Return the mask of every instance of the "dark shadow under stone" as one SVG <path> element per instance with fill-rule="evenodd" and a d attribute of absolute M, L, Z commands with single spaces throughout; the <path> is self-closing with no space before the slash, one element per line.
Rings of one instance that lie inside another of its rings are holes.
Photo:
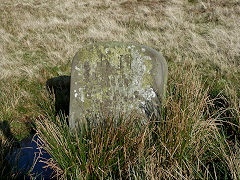
<path fill-rule="evenodd" d="M 56 115 L 60 115 L 63 114 L 67 117 L 69 115 L 69 111 L 70 93 L 70 82 L 71 76 L 57 76 L 59 77 L 52 78 L 47 80 L 46 85 L 47 90 L 49 91 L 51 95 L 55 94 L 55 107 Z"/>

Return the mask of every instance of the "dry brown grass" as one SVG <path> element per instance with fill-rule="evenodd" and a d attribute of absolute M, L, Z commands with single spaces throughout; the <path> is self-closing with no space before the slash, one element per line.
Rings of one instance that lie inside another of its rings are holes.
<path fill-rule="evenodd" d="M 196 71 L 190 64 L 186 63 L 182 65 L 183 69 L 176 69 L 174 72 L 170 73 L 169 90 L 169 94 L 164 108 L 165 120 L 158 128 L 158 136 L 154 149 L 154 155 L 148 165 L 147 172 L 149 179 L 167 179 L 171 178 L 176 179 L 217 179 L 225 174 L 219 171 L 228 168 L 226 178 L 239 179 L 239 144 L 235 142 L 235 147 L 231 147 L 232 143 L 225 139 L 220 132 L 219 127 L 222 126 L 222 119 L 219 117 L 223 110 L 217 110 L 213 112 L 211 110 L 214 100 L 209 98 L 209 89 L 204 89 L 204 85 Z M 178 71 L 184 71 L 183 75 L 180 77 Z M 223 166 L 219 169 L 219 163 Z"/>
<path fill-rule="evenodd" d="M 188 58 L 199 63 L 208 60 L 217 65 L 223 70 L 227 70 L 231 67 L 232 71 L 237 71 L 238 64 L 240 44 L 239 30 L 240 24 L 238 20 L 240 11 L 239 2 L 234 0 L 230 1 L 225 0 L 217 1 L 199 1 L 195 3 L 190 3 L 186 1 L 175 0 L 167 1 L 138 1 L 134 0 L 130 1 L 83 1 L 79 2 L 71 1 L 16 1 L 12 2 L 1 0 L 0 10 L 2 12 L 0 16 L 1 21 L 0 26 L 1 52 L 2 56 L 1 65 L 1 78 L 16 76 L 22 76 L 33 77 L 38 76 L 38 71 L 45 66 L 54 66 L 66 63 L 71 60 L 75 52 L 82 46 L 89 42 L 106 40 L 129 41 L 134 41 L 155 47 L 164 53 L 164 56 L 174 61 L 184 61 Z M 66 72 L 57 72 L 61 74 Z"/>
<path fill-rule="evenodd" d="M 209 89 L 204 89 L 204 85 L 196 70 L 190 63 L 187 62 L 181 65 L 182 69 L 176 66 L 174 71 L 170 75 L 168 94 L 165 105 L 163 108 L 163 118 L 157 121 L 159 125 L 157 130 L 145 125 L 144 129 L 136 129 L 135 126 L 140 119 L 129 118 L 129 122 L 120 124 L 119 128 L 115 129 L 107 123 L 106 127 L 100 125 L 84 133 L 83 137 L 79 136 L 70 138 L 69 129 L 66 124 L 62 123 L 59 117 L 54 121 L 52 116 L 47 115 L 43 118 L 37 121 L 38 130 L 37 131 L 47 144 L 47 150 L 56 159 L 57 163 L 54 161 L 47 164 L 57 171 L 63 173 L 59 176 L 63 178 L 69 177 L 73 178 L 80 177 L 86 179 L 90 177 L 102 179 L 108 178 L 115 179 L 116 175 L 124 178 L 141 179 L 218 179 L 224 176 L 227 178 L 239 179 L 239 171 L 240 167 L 239 160 L 240 155 L 238 142 L 230 142 L 227 138 L 223 137 L 219 129 L 222 125 L 222 120 L 220 117 L 222 110 L 217 110 L 213 112 L 211 110 L 214 100 L 209 97 Z M 117 162 L 117 158 L 122 158 L 125 160 L 119 165 L 115 165 L 119 168 L 116 170 L 111 162 Z M 182 77 L 178 74 L 183 71 Z M 109 161 L 105 162 L 107 158 Z"/>
<path fill-rule="evenodd" d="M 117 41 L 136 42 L 150 46 L 160 51 L 169 63 L 170 84 L 178 83 L 179 79 L 173 77 L 175 73 L 180 77 L 184 77 L 190 81 L 195 81 L 197 88 L 192 88 L 193 84 L 187 82 L 185 94 L 199 92 L 199 97 L 203 97 L 202 104 L 206 103 L 205 98 L 211 97 L 210 102 L 215 103 L 214 98 L 220 94 L 227 102 L 225 109 L 228 113 L 221 113 L 221 120 L 232 120 L 229 122 L 235 124 L 234 135 L 240 137 L 239 128 L 240 121 L 239 116 L 240 63 L 240 5 L 239 0 L 90 0 L 83 0 L 78 2 L 71 0 L 66 1 L 62 0 L 53 1 L 39 0 L 16 0 L 12 1 L 0 0 L 0 81 L 0 108 L 0 122 L 7 121 L 14 136 L 21 139 L 30 133 L 27 124 L 43 114 L 43 110 L 45 99 L 42 92 L 47 79 L 64 74 L 70 74 L 71 60 L 78 49 L 89 43 L 101 41 Z M 238 167 L 239 163 L 234 157 L 239 156 L 239 149 L 225 156 L 233 161 L 228 160 L 230 167 Z M 192 69 L 193 79 L 186 77 L 185 62 L 188 62 Z M 175 110 L 183 107 L 176 101 L 174 105 Z M 169 151 L 173 153 L 176 147 L 172 146 Z M 206 88 L 209 88 L 208 94 L 204 94 Z M 220 109 L 213 110 L 216 114 Z M 224 119 L 223 115 L 230 117 Z M 177 98 L 173 95 L 169 98 Z M 180 115 L 185 117 L 189 114 Z M 178 132 L 175 126 L 174 131 Z"/>

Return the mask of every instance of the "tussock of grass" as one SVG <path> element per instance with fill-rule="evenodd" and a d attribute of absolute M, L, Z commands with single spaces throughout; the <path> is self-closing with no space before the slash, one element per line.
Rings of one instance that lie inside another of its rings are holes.
<path fill-rule="evenodd" d="M 218 179 L 223 177 L 237 179 L 239 178 L 239 146 L 236 140 L 233 148 L 230 143 L 223 135 L 221 129 L 223 125 L 221 117 L 221 109 L 212 114 L 211 109 L 213 102 L 209 95 L 209 89 L 205 89 L 200 77 L 197 74 L 196 68 L 192 67 L 189 63 L 186 63 L 181 70 L 177 65 L 174 71 L 170 73 L 168 93 L 165 105 L 162 109 L 162 118 L 149 123 L 144 126 L 140 126 L 141 118 L 134 116 L 115 119 L 113 117 L 100 119 L 103 123 L 93 127 L 83 125 L 82 131 L 75 134 L 71 134 L 64 118 L 47 116 L 37 122 L 37 131 L 42 139 L 46 144 L 45 149 L 50 153 L 53 158 L 46 163 L 55 170 L 59 177 L 75 179 L 80 177 L 84 179 L 117 179 L 121 178 L 146 179 L 167 179 L 171 178 L 178 179 Z M 119 121 L 117 128 L 113 126 L 113 121 Z M 183 76 L 177 75 L 183 71 L 185 72 Z"/>
<path fill-rule="evenodd" d="M 238 169 L 231 170 L 228 166 L 232 160 L 236 160 L 236 156 L 231 159 L 225 155 L 231 153 L 233 149 L 231 149 L 222 137 L 217 126 L 222 126 L 219 117 L 213 117 L 209 112 L 212 102 L 208 95 L 208 89 L 204 89 L 200 78 L 195 74 L 197 70 L 186 66 L 182 69 L 177 68 L 175 72 L 170 73 L 172 79 L 169 83 L 169 90 L 170 92 L 164 110 L 163 123 L 158 128 L 156 135 L 157 139 L 155 143 L 155 149 L 159 162 L 155 161 L 156 164 L 160 164 L 159 166 L 155 166 L 157 174 L 153 177 L 157 179 L 160 177 L 166 179 L 173 177 L 175 179 L 209 179 L 221 178 L 226 172 L 228 179 L 232 174 L 232 177 L 238 177 Z M 178 76 L 178 71 L 185 71 L 184 76 Z"/>
<path fill-rule="evenodd" d="M 76 134 L 72 134 L 69 129 L 64 118 L 48 119 L 44 118 L 37 122 L 38 132 L 43 141 L 46 145 L 45 149 L 50 153 L 53 159 L 46 163 L 56 171 L 56 174 L 63 178 L 67 177 L 73 179 L 81 178 L 86 179 L 95 179 L 110 178 L 115 179 L 127 177 L 129 172 L 129 167 L 133 167 L 138 165 L 137 162 L 139 162 L 138 155 L 142 153 L 144 146 L 144 138 L 146 135 L 146 130 L 137 128 L 140 119 L 135 117 L 133 115 L 126 121 L 122 121 L 118 119 L 119 122 L 117 127 L 113 125 L 117 122 L 112 117 L 100 118 L 106 123 L 102 123 L 95 127 L 92 127 L 83 125 L 81 132 L 76 132 Z M 54 158 L 55 162 L 52 163 Z"/>

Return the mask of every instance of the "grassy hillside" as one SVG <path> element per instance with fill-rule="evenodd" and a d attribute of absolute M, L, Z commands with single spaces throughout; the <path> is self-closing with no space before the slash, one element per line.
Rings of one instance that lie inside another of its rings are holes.
<path fill-rule="evenodd" d="M 167 122 L 153 133 L 157 140 L 150 143 L 153 135 L 138 137 L 131 137 L 130 145 L 139 139 L 144 144 L 133 147 L 135 154 L 130 154 L 122 160 L 126 165 L 110 166 L 120 170 L 104 170 L 107 175 L 94 172 L 98 168 L 96 164 L 91 166 L 90 170 L 80 165 L 77 170 L 82 177 L 91 178 L 89 174 L 94 174 L 99 177 L 110 177 L 108 172 L 114 172 L 121 177 L 121 172 L 125 177 L 129 173 L 134 178 L 183 178 L 215 179 L 227 174 L 226 178 L 240 179 L 239 147 L 238 143 L 240 139 L 240 42 L 240 2 L 236 0 L 98 0 L 67 1 L 63 0 L 54 1 L 34 0 L 11 1 L 0 0 L 0 143 L 1 150 L 0 155 L 0 173 L 7 175 L 4 170 L 5 164 L 4 156 L 13 141 L 18 141 L 28 136 L 31 132 L 32 124 L 37 122 L 37 129 L 38 133 L 50 131 L 46 127 L 55 127 L 49 119 L 55 119 L 53 104 L 46 91 L 45 84 L 48 79 L 62 75 L 70 75 L 71 62 L 74 55 L 81 47 L 92 42 L 107 41 L 115 41 L 134 42 L 147 45 L 154 48 L 163 54 L 169 64 L 169 77 L 167 98 L 162 121 Z M 66 170 L 72 164 L 62 164 L 58 162 L 62 175 L 74 178 L 73 173 L 76 169 Z M 75 137 L 72 141 L 76 143 L 79 139 Z M 90 138 L 89 142 L 93 142 L 87 133 L 86 137 Z M 151 132 L 151 127 L 144 127 Z M 114 154 L 113 159 L 119 156 Z M 137 161 L 141 164 L 137 167 Z M 128 145 L 123 143 L 122 147 Z"/>

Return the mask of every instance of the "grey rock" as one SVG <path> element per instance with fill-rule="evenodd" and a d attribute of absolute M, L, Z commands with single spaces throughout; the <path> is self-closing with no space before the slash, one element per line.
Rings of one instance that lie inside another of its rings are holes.
<path fill-rule="evenodd" d="M 71 129 L 75 129 L 78 125 L 87 124 L 95 125 L 99 123 L 99 117 L 109 115 L 117 118 L 122 112 L 126 116 L 133 112 L 134 112 L 145 117 L 145 121 L 151 117 L 159 117 L 160 115 L 161 104 L 164 99 L 166 89 L 167 77 L 167 64 L 164 58 L 155 50 L 149 47 L 132 43 L 110 42 L 103 43 L 98 43 L 89 45 L 79 50 L 74 57 L 72 65 L 70 96 L 70 117 L 69 124 Z"/>

